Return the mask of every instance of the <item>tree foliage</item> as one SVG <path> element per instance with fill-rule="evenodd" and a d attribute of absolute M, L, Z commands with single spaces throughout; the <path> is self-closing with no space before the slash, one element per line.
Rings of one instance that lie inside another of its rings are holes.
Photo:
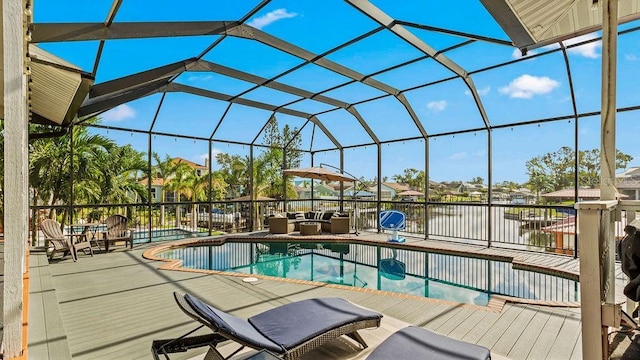
<path fill-rule="evenodd" d="M 559 150 L 534 157 L 526 162 L 527 175 L 530 176 L 526 184 L 538 193 L 561 190 L 570 187 L 574 185 L 575 172 L 575 154 L 574 150 L 568 147 L 561 147 Z M 578 156 L 579 169 L 578 176 L 578 186 L 594 188 L 600 185 L 600 149 L 591 149 L 591 150 L 579 151 Z M 633 158 L 629 155 L 616 150 L 616 169 L 625 168 Z"/>
<path fill-rule="evenodd" d="M 408 168 L 404 170 L 403 174 L 397 174 L 392 176 L 392 179 L 398 183 L 406 184 L 412 188 L 422 192 L 424 192 L 425 178 L 425 173 L 423 170 L 419 170 L 412 168 Z"/>
<path fill-rule="evenodd" d="M 260 152 L 253 160 L 253 189 L 249 189 L 251 162 L 249 156 L 232 155 L 224 153 L 216 154 L 216 160 L 219 166 L 217 173 L 229 186 L 229 194 L 233 197 L 244 195 L 251 195 L 255 198 L 262 196 L 277 198 L 282 198 L 283 190 L 283 184 L 282 169 L 299 167 L 302 158 L 301 145 L 301 138 L 296 128 L 291 129 L 287 124 L 280 130 L 277 120 L 274 116 L 264 128 L 264 144 L 269 146 Z M 286 189 L 288 198 L 295 198 L 296 194 L 292 182 L 287 182 Z"/>

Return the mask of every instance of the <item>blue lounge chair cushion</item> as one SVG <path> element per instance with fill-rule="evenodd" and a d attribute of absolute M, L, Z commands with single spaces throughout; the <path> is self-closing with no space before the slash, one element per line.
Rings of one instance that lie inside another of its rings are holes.
<path fill-rule="evenodd" d="M 236 317 L 214 308 L 201 301 L 197 298 L 189 294 L 185 294 L 185 299 L 189 304 L 200 316 L 222 332 L 228 334 L 246 342 L 251 343 L 266 349 L 280 353 L 282 348 L 264 336 L 251 325 L 247 320 Z"/>
<path fill-rule="evenodd" d="M 367 360 L 410 359 L 465 360 L 486 360 L 490 359 L 490 351 L 486 348 L 438 334 L 423 328 L 413 326 L 409 326 L 395 333 L 380 344 L 367 358 Z"/>
<path fill-rule="evenodd" d="M 284 348 L 289 349 L 328 331 L 355 321 L 371 319 L 382 319 L 381 314 L 359 307 L 341 298 L 314 298 L 283 305 L 252 317 L 247 320 L 266 337 Z"/>

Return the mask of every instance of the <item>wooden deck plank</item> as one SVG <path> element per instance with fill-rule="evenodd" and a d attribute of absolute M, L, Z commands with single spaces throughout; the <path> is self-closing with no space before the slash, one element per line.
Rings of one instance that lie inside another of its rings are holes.
<path fill-rule="evenodd" d="M 474 311 L 471 315 L 467 317 L 464 321 L 460 323 L 446 335 L 450 336 L 457 339 L 461 339 L 466 336 L 467 333 L 483 320 L 490 312 L 478 311 Z"/>
<path fill-rule="evenodd" d="M 439 326 L 432 329 L 444 335 L 451 334 L 451 331 L 459 326 L 463 323 L 466 322 L 469 317 L 476 313 L 481 313 L 478 310 L 470 307 L 463 307 L 453 316 Z"/>
<path fill-rule="evenodd" d="M 549 318 L 543 327 L 539 335 L 530 350 L 527 359 L 545 359 L 551 348 L 558 337 L 566 316 L 566 315 L 559 311 L 554 311 L 557 309 L 550 309 L 549 314 Z"/>
<path fill-rule="evenodd" d="M 477 343 L 482 337 L 493 325 L 496 322 L 507 312 L 519 311 L 511 304 L 506 304 L 503 309 L 502 313 L 490 313 L 485 316 L 482 322 L 480 322 L 469 331 L 466 334 L 461 340 L 473 343 Z"/>
<path fill-rule="evenodd" d="M 516 343 L 522 336 L 524 331 L 528 328 L 537 311 L 536 309 L 528 306 L 526 306 L 510 324 L 501 337 L 496 342 L 492 349 L 494 351 L 500 354 L 509 354 Z"/>
<path fill-rule="evenodd" d="M 526 306 L 515 304 L 508 310 L 502 313 L 498 320 L 492 325 L 480 339 L 477 343 L 490 349 L 492 349 L 501 337 L 505 334 L 507 329 L 517 317 L 525 308 Z"/>
<path fill-rule="evenodd" d="M 178 336 L 194 328 L 195 323 L 179 310 L 171 295 L 173 291 L 191 292 L 220 308 L 241 317 L 249 316 L 284 303 L 319 296 L 335 296 L 347 298 L 357 304 L 383 313 L 386 317 L 429 328 L 466 341 L 490 345 L 498 355 L 511 355 L 518 359 L 579 358 L 576 345 L 579 338 L 579 309 L 537 307 L 507 303 L 501 312 L 470 311 L 468 307 L 458 307 L 454 303 L 432 302 L 390 296 L 375 292 L 364 292 L 330 287 L 262 279 L 256 283 L 243 283 L 241 278 L 188 272 L 158 271 L 160 263 L 143 259 L 140 255 L 145 246 L 137 246 L 133 251 L 118 250 L 109 254 L 98 254 L 94 257 L 81 257 L 77 263 L 64 261 L 50 265 L 61 316 L 70 351 L 74 359 L 149 358 L 151 340 Z M 441 247 L 458 251 L 473 249 L 488 254 L 525 257 L 529 254 L 507 249 L 487 249 L 480 246 L 449 243 L 443 243 Z M 578 264 L 577 260 L 566 256 L 539 254 L 527 261 L 567 268 Z M 203 351 L 191 351 L 185 354 L 177 354 L 171 359 L 187 359 Z M 569 344 L 567 351 L 559 350 L 560 344 Z M 439 242 L 431 241 L 428 246 L 438 246 Z M 529 317 L 527 312 L 536 309 L 535 314 Z M 531 342 L 529 351 L 526 343 L 527 339 Z M 536 328 L 540 329 L 536 337 Z"/>
<path fill-rule="evenodd" d="M 514 360 L 526 359 L 534 345 L 537 341 L 552 313 L 536 306 L 535 314 L 508 353 L 508 357 Z"/>
<path fill-rule="evenodd" d="M 580 323 L 577 319 L 567 316 L 564 320 L 564 322 L 558 334 L 558 336 L 552 346 L 547 356 L 547 359 L 570 359 L 575 345 L 581 332 Z"/>

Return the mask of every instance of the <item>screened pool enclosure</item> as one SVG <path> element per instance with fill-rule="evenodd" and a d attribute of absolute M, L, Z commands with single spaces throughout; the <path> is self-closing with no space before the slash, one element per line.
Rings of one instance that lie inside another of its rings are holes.
<path fill-rule="evenodd" d="M 29 218 L 30 243 L 39 244 L 38 220 L 53 216 L 67 227 L 80 222 L 98 222 L 114 212 L 128 216 L 137 233 L 137 244 L 163 238 L 162 231 L 187 231 L 193 235 L 264 230 L 266 217 L 275 213 L 337 209 L 349 213 L 355 231 L 379 231 L 377 213 L 392 208 L 407 213 L 407 232 L 420 237 L 579 256 L 578 220 L 574 204 L 583 200 L 621 200 L 620 214 L 610 227 L 618 229 L 635 215 L 635 200 L 640 199 L 637 135 L 639 128 L 640 98 L 636 83 L 640 70 L 638 1 L 443 1 L 335 0 L 328 1 L 148 2 L 142 10 L 138 1 L 57 2 L 41 0 L 19 9 L 5 9 L 4 26 L 17 17 L 24 20 L 19 37 L 6 36 L 3 49 L 24 49 L 21 58 L 4 50 L 5 62 L 5 238 L 24 236 L 20 219 Z M 333 184 L 281 175 L 284 169 L 322 165 L 354 175 L 358 182 Z M 11 69 L 25 76 L 19 91 L 9 91 Z M 29 140 L 24 129 L 10 124 L 29 117 Z M 29 210 L 11 204 L 29 202 Z M 19 185 L 28 172 L 30 185 Z"/>

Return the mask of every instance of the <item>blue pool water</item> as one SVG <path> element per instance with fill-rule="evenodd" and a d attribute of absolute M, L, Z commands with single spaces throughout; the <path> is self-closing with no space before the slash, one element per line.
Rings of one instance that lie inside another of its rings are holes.
<path fill-rule="evenodd" d="M 201 236 L 208 236 L 208 233 L 204 233 L 194 232 L 177 228 L 168 228 L 166 229 L 155 229 L 151 230 L 151 242 L 176 240 Z M 134 243 L 138 243 L 147 242 L 149 237 L 149 230 L 137 230 L 133 232 Z M 100 225 L 95 228 L 95 232 L 97 233 L 106 231 L 106 225 Z M 73 227 L 73 233 L 80 233 L 83 231 L 83 227 Z M 67 228 L 67 232 L 69 232 L 70 228 Z"/>
<path fill-rule="evenodd" d="M 480 305 L 486 305 L 493 293 L 529 299 L 556 301 L 578 301 L 579 287 L 575 281 L 555 276 L 515 269 L 507 262 L 431 253 L 417 250 L 397 249 L 379 245 L 370 245 L 359 243 L 324 243 L 244 242 L 227 242 L 221 245 L 206 245 L 190 246 L 169 250 L 157 255 L 163 258 L 183 260 L 183 266 L 188 268 L 225 271 L 313 281 L 374 289 Z"/>

